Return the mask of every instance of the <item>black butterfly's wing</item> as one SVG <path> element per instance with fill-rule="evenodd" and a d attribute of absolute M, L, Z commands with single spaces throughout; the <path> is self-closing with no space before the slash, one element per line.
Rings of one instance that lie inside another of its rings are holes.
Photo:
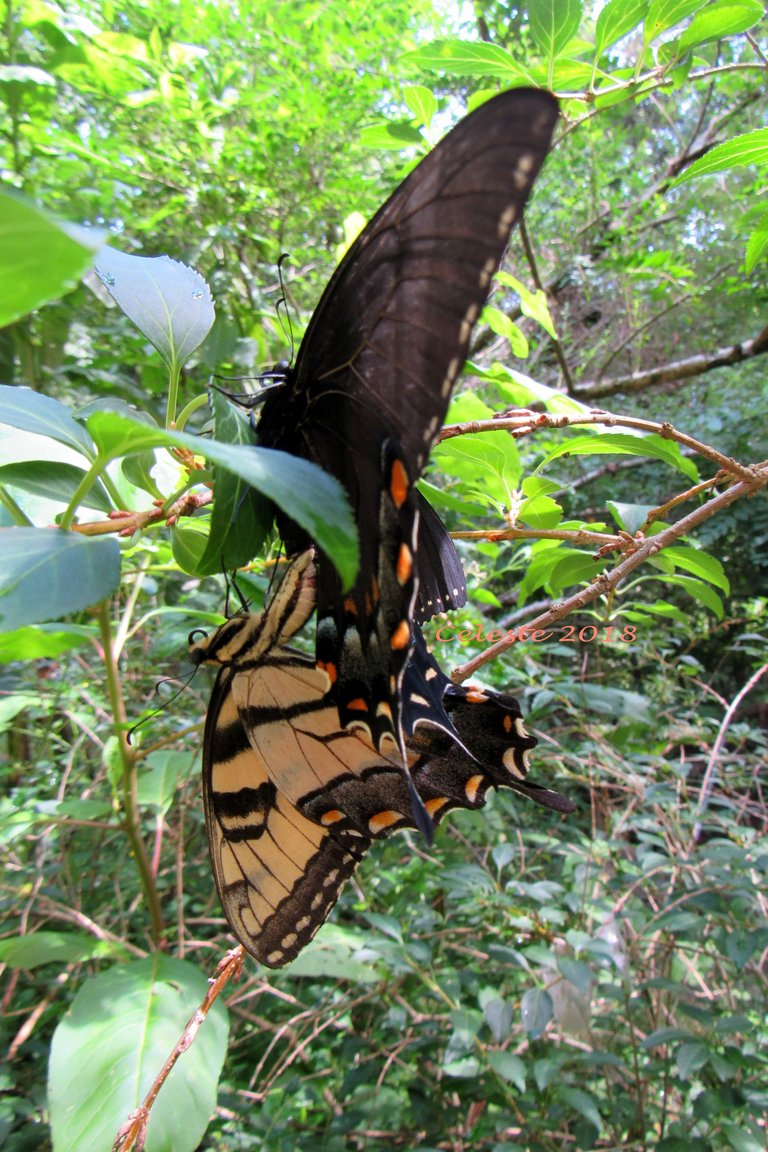
<path fill-rule="evenodd" d="M 426 768 L 413 780 L 429 813 L 437 822 L 432 797 L 450 796 L 450 787 L 458 780 L 464 781 L 464 795 L 449 805 L 467 808 L 482 807 L 488 787 L 507 787 L 552 810 L 568 814 L 577 808 L 571 799 L 528 778 L 528 752 L 538 743 L 525 729 L 517 699 L 509 695 L 470 686 L 452 686 L 443 699 L 446 710 L 464 745 L 472 754 L 471 760 L 455 742 L 441 730 L 424 726 L 417 729 L 410 743 L 419 752 Z"/>
<path fill-rule="evenodd" d="M 260 443 L 312 460 L 339 479 L 349 495 L 360 531 L 361 561 L 357 582 L 349 596 L 343 597 L 334 568 L 321 560 L 318 569 L 318 655 L 330 673 L 342 723 L 366 725 L 379 748 L 387 735 L 399 742 L 399 691 L 410 644 L 402 642 L 413 611 L 415 583 L 413 565 L 414 531 L 417 511 L 413 488 L 444 418 L 452 388 L 466 358 L 471 331 L 490 289 L 491 280 L 547 151 L 557 115 L 556 100 L 542 91 L 518 89 L 498 95 L 461 121 L 412 172 L 366 227 L 333 275 L 303 339 L 295 368 L 283 389 L 267 394 L 258 427 Z M 301 533 L 283 518 L 277 520 L 290 552 L 306 545 Z M 382 570 L 391 565 L 390 592 L 382 589 Z M 381 516 L 381 495 L 391 508 Z M 420 577 L 427 579 L 426 559 Z"/>
<path fill-rule="evenodd" d="M 466 602 L 467 595 L 465 575 L 455 545 L 438 515 L 421 492 L 417 490 L 417 503 L 419 514 L 417 541 L 417 596 L 414 613 L 414 623 L 421 624 L 440 613 L 462 607 Z"/>

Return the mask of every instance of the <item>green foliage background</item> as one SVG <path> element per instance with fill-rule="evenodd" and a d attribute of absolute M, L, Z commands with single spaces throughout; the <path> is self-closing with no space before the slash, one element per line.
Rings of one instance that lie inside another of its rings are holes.
<path fill-rule="evenodd" d="M 437 506 L 459 538 L 471 599 L 446 631 L 431 633 L 446 668 L 483 654 L 488 631 L 519 627 L 618 563 L 618 532 L 656 534 L 710 499 L 718 454 L 754 466 L 765 456 L 766 169 L 766 40 L 762 6 L 754 0 L 612 0 L 603 7 L 539 0 L 523 10 L 497 1 L 466 6 L 330 4 L 62 4 L 31 2 L 6 5 L 0 78 L 3 182 L 27 198 L 2 200 L 0 539 L 0 585 L 8 617 L 0 641 L 3 1047 L 0 1149 L 107 1149 L 202 997 L 227 941 L 210 874 L 199 790 L 199 735 L 209 687 L 199 677 L 155 715 L 157 681 L 185 679 L 187 633 L 220 620 L 225 589 L 207 566 L 220 527 L 206 509 L 168 528 L 164 515 L 188 488 L 193 436 L 209 431 L 204 389 L 210 371 L 244 376 L 287 356 L 289 341 L 276 311 L 278 257 L 291 252 L 286 289 L 293 325 L 303 326 L 346 240 L 477 93 L 529 82 L 563 97 L 563 131 L 527 211 L 527 242 L 513 241 L 506 281 L 486 316 L 450 419 L 476 422 L 513 405 L 535 406 L 550 419 L 519 441 L 499 431 L 443 441 L 427 479 Z M 553 627 L 547 643 L 522 642 L 477 672 L 483 681 L 516 694 L 539 741 L 533 775 L 574 797 L 579 812 L 565 820 L 498 793 L 481 813 L 454 815 L 429 849 L 402 835 L 374 848 L 313 945 L 284 973 L 247 970 L 223 995 L 163 1090 L 146 1132 L 148 1150 L 408 1149 L 492 1152 L 596 1148 L 680 1152 L 765 1149 L 768 1106 L 764 619 L 768 538 L 763 468 L 754 468 L 754 490 Z M 120 251 L 178 259 L 205 277 L 217 307 L 214 327 L 177 376 L 150 341 L 84 272 L 101 238 L 61 229 L 57 219 L 102 231 Z M 639 440 L 605 456 L 605 431 L 555 425 L 594 404 L 636 418 L 672 423 L 699 445 Z M 65 533 L 75 559 L 51 561 L 52 524 L 89 526 L 126 508 L 128 536 Z M 216 471 L 216 506 L 237 507 L 259 478 Z M 264 527 L 254 505 L 228 543 L 251 558 Z M 244 446 L 250 435 L 223 406 L 215 415 L 216 437 Z M 350 555 L 330 498 L 317 509 L 333 546 Z M 244 584 L 256 602 L 267 586 L 263 547 Z M 128 746 L 125 729 L 148 716 Z M 599 563 L 597 536 L 612 544 Z"/>

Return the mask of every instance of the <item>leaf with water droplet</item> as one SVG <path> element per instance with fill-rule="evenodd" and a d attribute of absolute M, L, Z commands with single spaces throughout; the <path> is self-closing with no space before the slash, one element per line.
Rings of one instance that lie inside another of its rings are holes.
<path fill-rule="evenodd" d="M 71 290 L 90 266 L 95 252 L 102 246 L 106 234 L 69 224 L 42 210 L 14 190 L 4 188 L 0 193 L 0 327 L 10 324 L 20 317 Z"/>
<path fill-rule="evenodd" d="M 111 295 L 129 318 L 159 352 L 172 372 L 177 372 L 204 340 L 214 321 L 214 308 L 209 287 L 197 272 L 185 265 L 168 257 L 139 257 L 105 247 L 96 261 L 97 273 Z"/>

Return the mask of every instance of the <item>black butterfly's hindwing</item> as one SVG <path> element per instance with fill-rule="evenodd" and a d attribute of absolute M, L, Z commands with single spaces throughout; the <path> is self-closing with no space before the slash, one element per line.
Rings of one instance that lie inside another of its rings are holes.
<path fill-rule="evenodd" d="M 413 580 L 388 579 L 395 592 L 382 590 L 383 554 L 400 558 L 403 548 L 413 549 L 418 503 L 413 489 L 444 419 L 452 388 L 467 356 L 472 328 L 488 295 L 492 279 L 548 149 L 558 112 L 555 99 L 541 90 L 518 89 L 495 96 L 461 121 L 405 179 L 352 245 L 330 281 L 302 340 L 295 368 L 281 389 L 271 389 L 264 402 L 257 430 L 261 444 L 312 460 L 338 479 L 349 496 L 360 534 L 361 563 L 356 585 L 346 598 L 331 564 L 318 558 L 318 656 L 336 678 L 333 689 L 343 723 L 366 723 L 379 749 L 387 738 L 401 743 L 399 690 L 410 644 L 401 644 L 401 622 L 430 616 L 429 601 L 447 595 L 445 578 L 431 567 L 441 561 L 441 545 L 419 557 Z M 283 516 L 277 522 L 290 553 L 307 546 L 306 536 Z M 415 576 L 425 582 L 426 596 L 414 604 Z M 392 503 L 397 514 L 381 517 L 381 501 Z M 355 671 L 348 681 L 345 664 Z M 380 606 L 388 622 L 377 618 Z"/>

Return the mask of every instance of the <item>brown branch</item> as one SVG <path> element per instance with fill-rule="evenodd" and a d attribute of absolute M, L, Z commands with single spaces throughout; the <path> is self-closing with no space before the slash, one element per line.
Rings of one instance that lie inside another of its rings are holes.
<path fill-rule="evenodd" d="M 147 1125 L 151 1109 L 163 1085 L 178 1059 L 192 1044 L 211 1007 L 232 977 L 239 979 L 246 951 L 239 945 L 227 954 L 219 965 L 202 1002 L 189 1020 L 179 1041 L 169 1055 L 140 1106 L 134 1111 L 119 1131 L 112 1146 L 112 1152 L 130 1152 L 131 1148 L 138 1152 L 142 1152 L 145 1146 Z"/>
<path fill-rule="evenodd" d="M 755 468 L 764 466 L 745 466 L 724 455 L 716 449 L 677 429 L 667 422 L 661 423 L 640 418 L 615 414 L 599 409 L 575 415 L 553 415 L 519 409 L 490 420 L 468 422 L 444 427 L 440 439 L 447 439 L 462 435 L 497 430 L 507 430 L 516 439 L 543 428 L 558 428 L 583 425 L 603 425 L 607 427 L 629 427 L 643 432 L 655 434 L 684 446 L 712 461 L 722 471 L 749 484 L 755 479 Z"/>
<path fill-rule="evenodd" d="M 154 523 L 164 522 L 172 527 L 182 515 L 190 515 L 213 500 L 212 490 L 201 493 L 187 492 L 167 508 L 163 500 L 154 501 L 155 505 L 152 509 L 136 512 L 120 510 L 111 511 L 105 520 L 72 525 L 73 530 L 87 536 L 98 536 L 108 534 L 116 534 L 122 537 L 132 536 L 134 532 L 143 530 Z"/>
<path fill-rule="evenodd" d="M 637 568 L 649 559 L 739 499 L 753 494 L 757 488 L 768 487 L 768 462 L 750 469 L 750 479 L 737 482 L 656 536 L 640 544 L 635 551 L 624 559 L 611 571 L 600 574 L 585 588 L 557 604 L 527 625 L 526 631 L 531 632 L 544 629 L 613 590 Z M 471 660 L 456 668 L 451 677 L 454 682 L 459 683 L 471 675 L 486 663 L 496 658 L 518 641 L 518 636 L 512 635 L 502 639 Z"/>
<path fill-rule="evenodd" d="M 574 385 L 572 394 L 578 398 L 591 398 L 617 393 L 634 393 L 659 384 L 679 383 L 685 379 L 704 374 L 717 369 L 742 362 L 768 352 L 768 326 L 757 337 L 731 346 L 719 349 L 712 353 L 694 356 L 653 368 L 635 372 L 628 375 L 605 380 L 578 383 Z"/>

